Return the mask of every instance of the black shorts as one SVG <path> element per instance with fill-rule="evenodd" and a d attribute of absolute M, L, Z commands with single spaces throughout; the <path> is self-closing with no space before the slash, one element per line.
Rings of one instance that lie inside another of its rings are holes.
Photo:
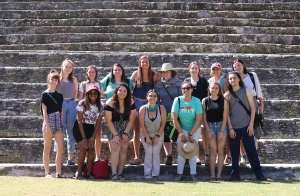
<path fill-rule="evenodd" d="M 77 143 L 81 141 L 82 141 L 82 137 L 79 127 L 77 119 L 76 119 L 74 123 L 73 129 L 73 133 L 74 139 L 75 139 Z M 89 124 L 83 123 L 84 132 L 87 139 L 89 139 L 93 136 L 94 130 L 95 129 L 94 124 Z"/>

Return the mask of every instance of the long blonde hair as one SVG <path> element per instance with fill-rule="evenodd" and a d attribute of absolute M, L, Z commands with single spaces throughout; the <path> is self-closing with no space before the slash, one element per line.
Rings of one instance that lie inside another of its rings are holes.
<path fill-rule="evenodd" d="M 191 62 L 189 65 L 189 70 L 190 70 L 192 65 L 195 64 L 198 66 L 199 70 L 198 77 L 201 78 L 202 77 L 201 72 L 201 68 L 198 62 L 194 61 L 195 62 Z"/>
<path fill-rule="evenodd" d="M 62 68 L 63 70 L 63 65 L 64 63 L 68 63 L 72 64 L 72 71 L 67 78 L 69 81 L 73 82 L 74 76 L 74 62 L 70 60 L 67 58 L 62 62 L 61 66 L 60 79 L 61 80 L 63 80 L 63 72 Z"/>
<path fill-rule="evenodd" d="M 142 85 L 143 79 L 143 74 L 141 66 L 141 61 L 143 58 L 147 58 L 149 62 L 148 74 L 149 82 L 151 85 L 153 81 L 152 77 L 153 79 L 153 73 L 151 64 L 150 59 L 148 56 L 144 55 L 145 56 L 141 56 L 139 60 L 138 72 L 136 80 L 138 88 L 139 87 L 143 86 Z"/>

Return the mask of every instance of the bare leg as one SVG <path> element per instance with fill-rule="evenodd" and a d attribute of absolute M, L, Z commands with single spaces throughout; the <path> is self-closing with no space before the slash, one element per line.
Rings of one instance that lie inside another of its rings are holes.
<path fill-rule="evenodd" d="M 164 145 L 164 151 L 165 149 L 166 156 L 171 155 L 172 155 L 172 143 L 170 142 L 165 142 L 163 143 Z"/>
<path fill-rule="evenodd" d="M 87 151 L 88 155 L 87 164 L 88 170 L 88 174 L 91 174 L 92 172 L 92 170 L 94 162 L 94 154 L 95 152 L 94 147 L 92 148 L 88 148 Z"/>
<path fill-rule="evenodd" d="M 213 139 L 208 139 L 209 143 L 210 151 L 210 161 L 209 159 L 210 163 L 211 177 L 211 178 L 215 178 L 215 165 L 217 153 L 217 141 L 216 141 L 217 139 L 215 135 Z"/>
<path fill-rule="evenodd" d="M 96 153 L 96 159 L 99 159 L 100 161 L 101 151 L 101 129 L 100 132 L 97 133 L 95 139 L 95 153 L 96 151 L 95 155 Z"/>
<path fill-rule="evenodd" d="M 226 156 L 224 162 L 224 164 L 228 164 L 226 165 L 230 164 L 231 153 L 230 152 L 230 141 L 229 137 L 226 137 L 226 143 L 225 141 L 226 149 Z"/>
<path fill-rule="evenodd" d="M 122 139 L 121 143 L 121 147 L 119 155 L 119 160 L 118 169 L 117 173 L 118 175 L 123 173 L 123 171 L 126 160 L 127 148 L 128 150 L 129 142 L 128 144 L 124 144 Z"/>
<path fill-rule="evenodd" d="M 43 155 L 43 163 L 45 171 L 45 174 L 50 173 L 50 169 L 49 165 L 50 161 L 50 151 L 52 143 L 53 132 L 51 131 L 45 131 L 47 130 L 43 131 L 44 144 Z"/>
<path fill-rule="evenodd" d="M 119 161 L 119 157 L 121 146 L 121 144 L 117 145 L 113 144 L 111 139 L 110 143 L 111 155 L 111 166 L 112 174 L 117 174 L 117 168 L 119 164 L 120 160 Z"/>
<path fill-rule="evenodd" d="M 140 127 L 139 120 L 136 116 L 134 124 L 134 137 L 133 141 L 135 154 L 135 159 L 138 159 L 139 161 L 140 147 Z"/>
<path fill-rule="evenodd" d="M 77 143 L 78 147 L 79 147 L 78 162 L 78 169 L 77 167 L 78 174 L 81 174 L 82 172 L 82 170 L 86 154 L 87 150 L 87 148 L 83 146 L 83 142 L 81 141 Z"/>
<path fill-rule="evenodd" d="M 62 172 L 62 162 L 64 150 L 64 135 L 63 131 L 59 131 L 54 134 L 55 141 L 57 145 L 56 158 L 56 172 L 57 174 L 61 174 Z"/>
<path fill-rule="evenodd" d="M 242 155 L 246 155 L 246 153 L 242 140 L 240 140 L 240 154 Z"/>
<path fill-rule="evenodd" d="M 208 144 L 208 140 L 206 135 L 206 131 L 203 127 L 201 131 L 203 146 L 205 155 L 209 154 Z M 208 160 L 209 162 L 209 156 L 205 156 L 205 164 Z"/>
<path fill-rule="evenodd" d="M 223 136 L 223 139 L 217 143 L 217 147 L 218 161 L 218 171 L 217 178 L 220 178 L 221 180 L 222 171 L 223 167 L 224 153 L 224 143 L 226 142 L 227 136 Z"/>

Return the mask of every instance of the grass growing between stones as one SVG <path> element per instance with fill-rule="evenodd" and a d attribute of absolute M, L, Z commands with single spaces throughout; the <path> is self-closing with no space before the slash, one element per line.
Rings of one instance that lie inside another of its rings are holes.
<path fill-rule="evenodd" d="M 207 182 L 202 181 L 195 183 L 186 181 L 182 182 L 150 181 L 122 181 L 100 180 L 91 180 L 55 179 L 48 179 L 41 177 L 14 177 L 0 176 L 0 196 L 13 195 L 15 196 L 20 195 L 65 195 L 63 196 L 72 195 L 114 195 L 131 196 L 136 195 L 140 196 L 157 195 L 169 195 L 173 196 L 178 195 L 185 195 L 190 196 L 195 195 L 214 196 L 239 195 L 272 196 L 299 195 L 300 187 L 300 181 L 288 180 L 284 181 L 269 181 L 265 182 L 253 181 L 231 182 L 226 181 L 220 182 Z"/>

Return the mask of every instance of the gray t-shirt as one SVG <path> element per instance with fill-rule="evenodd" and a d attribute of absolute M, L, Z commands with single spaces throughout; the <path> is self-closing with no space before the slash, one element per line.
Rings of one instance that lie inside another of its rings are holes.
<path fill-rule="evenodd" d="M 250 121 L 250 117 L 249 115 L 242 106 L 235 98 L 234 96 L 230 94 L 229 97 L 229 113 L 231 121 L 232 126 L 234 129 L 238 129 L 243 128 L 249 125 Z M 239 90 L 235 91 L 234 91 L 237 96 L 251 112 L 250 107 L 246 93 L 246 88 L 241 87 Z"/>

